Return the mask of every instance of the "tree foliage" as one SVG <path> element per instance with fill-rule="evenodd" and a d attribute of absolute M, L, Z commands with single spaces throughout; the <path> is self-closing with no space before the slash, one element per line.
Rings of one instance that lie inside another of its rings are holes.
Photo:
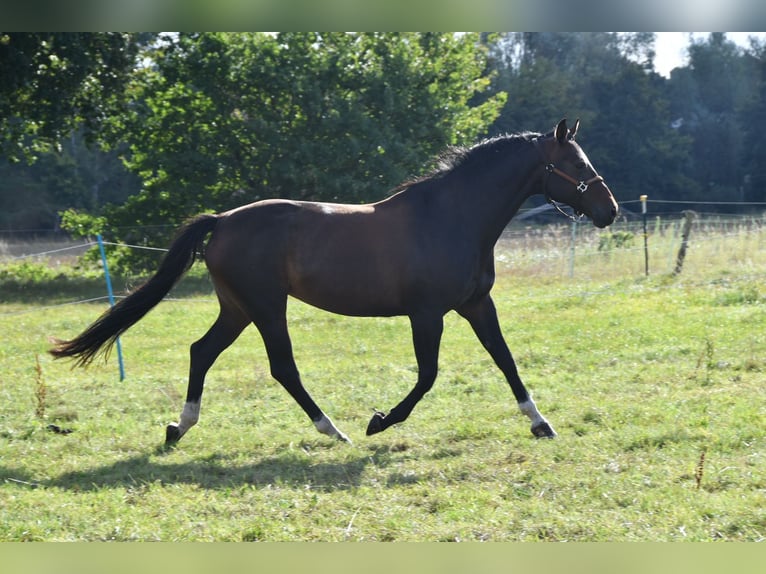
<path fill-rule="evenodd" d="M 742 159 L 744 174 L 743 178 L 744 200 L 754 202 L 766 202 L 766 145 L 766 43 L 754 45 L 752 53 L 755 83 L 753 98 L 744 106 L 743 115 L 745 119 L 742 136 L 743 140 L 743 150 Z"/>
<path fill-rule="evenodd" d="M 126 170 L 116 152 L 105 152 L 85 143 L 82 132 L 78 130 L 57 142 L 57 151 L 41 153 L 33 163 L 0 161 L 0 229 L 25 233 L 34 233 L 58 228 L 61 210 L 72 209 L 94 213 L 99 212 L 105 203 L 121 203 L 140 189 L 140 182 L 137 177 Z"/>
<path fill-rule="evenodd" d="M 706 39 L 692 42 L 689 47 L 689 66 L 675 70 L 670 82 L 673 116 L 678 119 L 678 130 L 689 137 L 691 154 L 694 160 L 690 175 L 696 182 L 699 195 L 710 201 L 742 201 L 747 167 L 745 137 L 751 122 L 747 112 L 757 101 L 758 79 L 761 73 L 757 66 L 757 59 L 727 39 L 723 33 L 713 33 Z"/>
<path fill-rule="evenodd" d="M 673 129 L 669 102 L 664 93 L 664 79 L 653 71 L 653 34 L 628 34 L 604 33 L 582 34 L 560 33 L 509 33 L 497 45 L 496 60 L 501 63 L 502 72 L 498 74 L 495 87 L 508 93 L 507 103 L 492 128 L 496 132 L 538 129 L 551 123 L 551 119 L 559 116 L 580 117 L 583 123 L 581 139 L 598 169 L 607 179 L 618 200 L 633 199 L 639 194 L 650 193 L 657 199 L 669 197 L 692 184 L 678 168 L 689 161 L 689 140 Z"/>
<path fill-rule="evenodd" d="M 48 149 L 79 126 L 88 138 L 98 133 L 106 118 L 119 110 L 123 89 L 135 68 L 139 46 L 150 39 L 151 35 L 137 35 L 113 33 L 16 33 L 0 32 L 0 154 L 12 160 L 34 159 L 35 154 Z"/>
<path fill-rule="evenodd" d="M 285 33 L 281 34 L 182 34 L 156 46 L 148 55 L 154 64 L 139 71 L 131 87 L 132 103 L 127 113 L 115 118 L 110 127 L 110 141 L 127 143 L 126 165 L 143 180 L 141 192 L 107 211 L 110 225 L 121 228 L 122 239 L 134 242 L 164 242 L 171 227 L 197 212 L 222 210 L 267 197 L 350 202 L 368 202 L 384 198 L 390 188 L 423 169 L 424 162 L 448 145 L 468 143 L 484 133 L 505 99 L 500 92 L 473 106 L 471 100 L 489 88 L 485 55 L 472 35 L 410 34 Z M 142 228 L 130 235 L 129 225 Z"/>

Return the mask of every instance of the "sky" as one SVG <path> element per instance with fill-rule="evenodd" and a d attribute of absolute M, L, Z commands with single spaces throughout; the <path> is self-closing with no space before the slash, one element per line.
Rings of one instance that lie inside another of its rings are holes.
<path fill-rule="evenodd" d="M 672 69 L 686 64 L 686 49 L 689 44 L 689 32 L 657 32 L 655 47 L 656 52 L 655 63 L 655 70 L 662 75 L 668 77 Z M 744 47 L 748 46 L 748 37 L 754 35 L 766 38 L 766 32 L 727 32 L 727 38 Z M 710 33 L 706 32 L 693 32 L 694 38 L 704 38 Z"/>

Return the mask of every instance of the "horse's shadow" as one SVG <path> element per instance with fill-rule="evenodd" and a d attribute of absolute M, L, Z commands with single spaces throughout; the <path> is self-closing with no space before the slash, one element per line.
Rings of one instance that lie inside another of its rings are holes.
<path fill-rule="evenodd" d="M 140 488 L 153 483 L 168 484 L 192 484 L 201 488 L 216 490 L 248 485 L 263 487 L 271 485 L 306 488 L 327 492 L 350 490 L 360 486 L 364 470 L 371 465 L 383 468 L 400 460 L 406 454 L 386 447 L 374 447 L 368 452 L 336 462 L 317 461 L 314 457 L 291 451 L 261 458 L 252 462 L 243 464 L 236 461 L 242 458 L 236 455 L 212 455 L 182 462 L 172 462 L 172 449 L 159 449 L 153 453 L 143 453 L 105 465 L 63 473 L 50 479 L 38 480 L 24 470 L 0 466 L 0 475 L 11 481 L 34 488 L 59 488 L 72 491 L 85 492 L 108 488 L 123 487 L 129 489 Z"/>
<path fill-rule="evenodd" d="M 104 466 L 65 473 L 47 482 L 46 486 L 80 490 L 94 490 L 106 487 L 136 487 L 152 483 L 175 484 L 192 484 L 201 488 L 215 490 L 244 485 L 260 487 L 277 484 L 289 487 L 304 486 L 326 491 L 349 490 L 359 485 L 363 470 L 369 463 L 368 457 L 361 457 L 341 463 L 316 462 L 299 456 L 280 455 L 268 457 L 247 464 L 237 464 L 227 457 L 215 456 L 175 463 L 142 454 Z"/>

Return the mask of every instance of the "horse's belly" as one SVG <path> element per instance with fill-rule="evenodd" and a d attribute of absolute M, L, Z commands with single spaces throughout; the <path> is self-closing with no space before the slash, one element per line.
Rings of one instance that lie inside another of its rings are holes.
<path fill-rule="evenodd" d="M 408 314 L 400 304 L 385 298 L 361 297 L 357 294 L 340 295 L 335 293 L 324 293 L 314 290 L 309 292 L 305 291 L 298 291 L 289 293 L 294 297 L 308 304 L 327 311 L 343 315 L 367 317 L 380 316 L 391 316 Z"/>
<path fill-rule="evenodd" d="M 391 278 L 348 268 L 334 273 L 323 273 L 319 275 L 303 275 L 299 280 L 291 279 L 289 294 L 313 306 L 339 314 L 357 316 L 389 316 L 407 314 L 401 290 Z"/>

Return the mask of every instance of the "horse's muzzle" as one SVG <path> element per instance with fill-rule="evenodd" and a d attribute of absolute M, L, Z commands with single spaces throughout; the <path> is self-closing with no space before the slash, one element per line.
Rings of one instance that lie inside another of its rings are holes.
<path fill-rule="evenodd" d="M 604 228 L 612 224 L 616 218 L 619 212 L 619 207 L 615 201 L 612 206 L 608 207 L 595 209 L 591 215 L 591 218 L 595 226 L 599 228 Z"/>
<path fill-rule="evenodd" d="M 619 207 L 607 185 L 602 180 L 598 185 L 599 189 L 593 188 L 594 195 L 590 197 L 590 201 L 587 202 L 588 214 L 596 227 L 600 228 L 604 228 L 612 224 L 616 218 L 619 212 Z"/>

